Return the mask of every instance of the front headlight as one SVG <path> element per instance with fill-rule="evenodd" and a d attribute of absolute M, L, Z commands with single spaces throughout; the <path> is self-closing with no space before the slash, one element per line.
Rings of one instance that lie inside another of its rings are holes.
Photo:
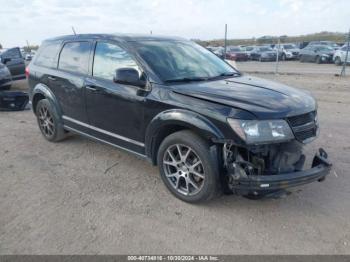
<path fill-rule="evenodd" d="M 285 120 L 244 120 L 234 119 L 228 118 L 227 120 L 232 129 L 236 132 L 238 136 L 244 140 L 248 144 L 258 144 L 274 142 L 281 142 L 290 140 L 294 138 L 293 133 L 288 124 Z"/>

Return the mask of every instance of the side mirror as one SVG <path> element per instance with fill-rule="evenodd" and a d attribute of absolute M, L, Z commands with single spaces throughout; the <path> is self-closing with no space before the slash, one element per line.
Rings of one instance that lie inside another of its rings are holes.
<path fill-rule="evenodd" d="M 133 68 L 119 68 L 121 69 L 117 69 L 114 78 L 114 82 L 117 83 L 135 86 L 141 87 L 145 87 L 146 85 L 146 81 L 141 79 L 137 70 Z"/>

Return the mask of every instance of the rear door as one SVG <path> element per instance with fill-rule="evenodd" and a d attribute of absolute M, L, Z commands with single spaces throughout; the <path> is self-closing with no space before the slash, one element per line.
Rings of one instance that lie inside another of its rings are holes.
<path fill-rule="evenodd" d="M 25 64 L 24 59 L 22 56 L 19 48 L 12 48 L 5 51 L 5 52 L 1 54 L 1 59 L 3 63 L 7 66 L 10 71 L 13 78 L 14 79 L 18 79 L 25 78 Z"/>
<path fill-rule="evenodd" d="M 81 125 L 75 125 L 79 122 L 85 123 L 88 121 L 86 115 L 84 91 L 84 83 L 89 71 L 89 63 L 92 46 L 92 41 L 76 41 L 74 42 L 65 42 L 59 55 L 58 66 L 58 70 L 53 71 L 48 77 L 50 82 L 50 86 L 59 101 L 62 110 L 64 121 L 70 123 L 69 126 L 73 127 Z"/>

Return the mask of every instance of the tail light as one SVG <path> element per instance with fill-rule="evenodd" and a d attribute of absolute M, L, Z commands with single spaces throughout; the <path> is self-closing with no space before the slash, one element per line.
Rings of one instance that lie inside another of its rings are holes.
<path fill-rule="evenodd" d="M 25 69 L 25 74 L 26 78 L 30 78 L 29 77 L 30 72 L 29 69 L 28 65 Z"/>

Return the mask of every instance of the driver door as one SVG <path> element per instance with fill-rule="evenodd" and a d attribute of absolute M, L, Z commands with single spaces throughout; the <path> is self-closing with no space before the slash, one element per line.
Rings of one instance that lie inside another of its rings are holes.
<path fill-rule="evenodd" d="M 135 68 L 141 74 L 141 70 L 136 62 L 128 52 L 113 42 L 96 41 L 91 77 L 86 78 L 85 88 L 86 108 L 91 131 L 93 136 L 139 153 L 144 153 L 144 128 L 143 124 L 144 112 L 144 105 L 145 97 L 138 95 L 140 88 L 138 87 L 114 82 L 115 71 L 120 68 Z"/>

